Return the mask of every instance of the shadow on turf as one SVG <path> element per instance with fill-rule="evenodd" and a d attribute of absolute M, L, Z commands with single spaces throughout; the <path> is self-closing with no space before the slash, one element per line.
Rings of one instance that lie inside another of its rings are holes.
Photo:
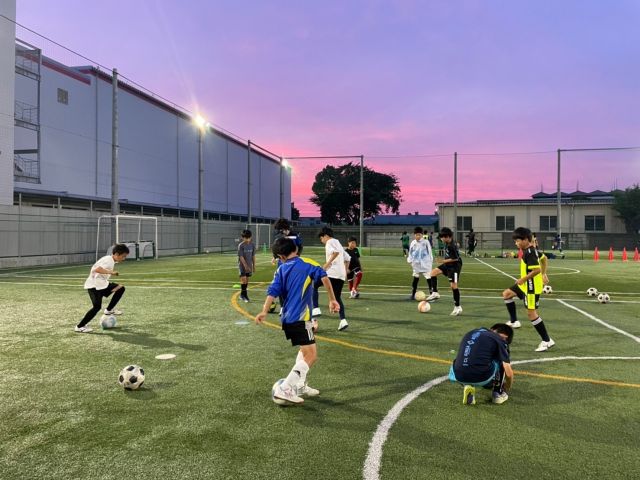
<path fill-rule="evenodd" d="M 192 351 L 202 351 L 207 350 L 207 346 L 195 344 L 177 343 L 169 340 L 157 338 L 155 335 L 145 332 L 130 332 L 124 329 L 111 329 L 108 331 L 103 331 L 102 335 L 107 335 L 114 341 L 133 344 L 151 348 L 161 348 L 165 349 L 172 348 L 179 348 Z"/>

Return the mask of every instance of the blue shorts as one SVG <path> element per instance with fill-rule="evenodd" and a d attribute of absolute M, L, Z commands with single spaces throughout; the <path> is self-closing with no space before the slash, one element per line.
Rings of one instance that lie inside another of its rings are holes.
<path fill-rule="evenodd" d="M 457 379 L 453 367 L 452 363 L 449 373 L 449 380 L 452 382 L 456 382 L 460 383 L 464 385 L 470 385 L 474 386 L 481 387 L 487 386 L 490 382 L 493 382 L 495 378 L 499 371 L 499 364 L 496 360 L 492 361 L 494 369 L 493 373 L 487 380 L 478 382 L 464 382 Z"/>

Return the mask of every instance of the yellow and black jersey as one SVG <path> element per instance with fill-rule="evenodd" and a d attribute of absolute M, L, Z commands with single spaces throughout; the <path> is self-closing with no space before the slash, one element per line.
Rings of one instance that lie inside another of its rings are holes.
<path fill-rule="evenodd" d="M 528 248 L 523 250 L 523 254 L 520 263 L 520 278 L 527 276 L 532 270 L 541 269 L 540 260 L 537 250 L 533 247 Z M 536 276 L 519 286 L 522 291 L 528 294 L 542 294 L 543 282 L 541 274 L 537 274 Z"/>

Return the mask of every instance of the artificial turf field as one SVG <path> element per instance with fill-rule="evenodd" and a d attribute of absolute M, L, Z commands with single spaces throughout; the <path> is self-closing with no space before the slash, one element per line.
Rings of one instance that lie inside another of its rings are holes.
<path fill-rule="evenodd" d="M 91 304 L 82 286 L 90 265 L 0 271 L 0 419 L 0 479 L 387 479 L 533 479 L 640 478 L 640 262 L 550 260 L 549 277 L 555 293 L 542 297 L 540 312 L 557 346 L 545 353 L 533 352 L 540 339 L 527 321 L 523 306 L 518 311 L 523 327 L 517 331 L 511 350 L 516 379 L 508 402 L 493 406 L 487 392 L 479 392 L 477 406 L 462 406 L 462 387 L 442 381 L 463 334 L 474 328 L 508 320 L 500 294 L 518 272 L 517 260 L 465 258 L 460 282 L 463 315 L 451 318 L 452 302 L 446 279 L 439 278 L 441 298 L 426 315 L 417 312 L 417 303 L 406 300 L 411 284 L 411 269 L 401 255 L 363 256 L 364 277 L 359 300 L 345 299 L 350 329 L 338 333 L 336 315 L 322 315 L 318 337 L 319 362 L 309 371 L 309 384 L 321 390 L 321 395 L 295 407 L 280 408 L 270 400 L 271 385 L 290 371 L 296 353 L 277 326 L 278 315 L 269 315 L 270 327 L 246 323 L 261 308 L 266 285 L 274 274 L 269 255 L 261 254 L 250 288 L 251 304 L 238 304 L 236 256 L 206 255 L 123 262 L 114 280 L 128 288 L 119 306 L 124 312 L 114 330 L 102 331 L 96 318 L 91 335 L 74 333 L 73 328 Z M 121 367 L 137 363 L 146 369 L 146 383 L 140 391 L 125 392 L 116 383 Z M 612 302 L 602 306 L 584 292 L 592 286 L 611 294 Z M 322 249 L 306 248 L 305 255 L 322 261 Z M 176 359 L 167 362 L 154 359 L 160 353 L 176 353 Z"/>

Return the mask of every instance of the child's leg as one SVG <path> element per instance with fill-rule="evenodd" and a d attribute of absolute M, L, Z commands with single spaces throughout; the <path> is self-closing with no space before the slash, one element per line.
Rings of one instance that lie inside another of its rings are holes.
<path fill-rule="evenodd" d="M 414 297 L 416 293 L 418 287 L 419 281 L 419 276 L 415 274 L 412 280 L 412 297 Z"/>
<path fill-rule="evenodd" d="M 437 268 L 432 270 L 430 274 L 431 280 L 431 286 L 433 290 L 434 293 L 438 292 L 438 285 L 437 276 L 443 272 L 439 269 Z"/>
<path fill-rule="evenodd" d="M 247 298 L 248 276 L 242 276 L 240 277 L 241 291 L 241 297 L 243 298 Z"/>
<path fill-rule="evenodd" d="M 107 310 L 112 311 L 118 303 L 122 297 L 125 291 L 125 287 L 123 285 L 119 285 L 112 291 L 113 295 L 107 307 Z"/>
<path fill-rule="evenodd" d="M 430 272 L 425 272 L 423 274 L 426 280 L 429 292 L 430 293 L 432 293 L 432 281 L 430 276 Z"/>
<path fill-rule="evenodd" d="M 322 286 L 322 282 L 317 280 L 314 284 L 314 289 L 312 297 L 313 305 L 313 309 L 319 308 L 319 293 L 318 289 Z"/>
<path fill-rule="evenodd" d="M 301 345 L 293 368 L 286 378 L 284 383 L 285 383 L 295 389 L 300 385 L 304 385 L 309 370 L 317 358 L 317 354 L 316 343 L 308 345 Z"/>
<path fill-rule="evenodd" d="M 514 324 L 517 320 L 517 315 L 515 301 L 516 294 L 510 289 L 503 290 L 502 296 L 510 317 L 510 321 Z"/>
<path fill-rule="evenodd" d="M 339 315 L 340 319 L 345 319 L 345 309 L 344 304 L 341 298 L 341 293 L 343 288 L 344 282 L 343 280 L 335 278 L 330 278 L 330 280 L 334 293 L 336 300 L 340 306 Z"/>
<path fill-rule="evenodd" d="M 528 318 L 540 336 L 543 341 L 548 342 L 551 340 L 546 329 L 546 327 L 543 321 L 535 309 L 528 309 L 527 314 Z"/>
<path fill-rule="evenodd" d="M 355 278 L 353 280 L 353 286 L 352 290 L 355 290 L 357 293 L 358 287 L 362 279 L 363 273 L 364 272 L 360 271 L 355 274 Z"/>
<path fill-rule="evenodd" d="M 85 315 L 81 321 L 76 325 L 80 328 L 83 327 L 90 322 L 101 309 L 102 303 L 102 294 L 95 289 L 88 289 L 87 291 L 90 297 L 92 303 L 92 307 Z"/>
<path fill-rule="evenodd" d="M 460 293 L 458 288 L 458 284 L 455 282 L 451 282 L 450 286 L 451 286 L 454 302 L 455 306 L 458 307 L 460 306 Z"/>

